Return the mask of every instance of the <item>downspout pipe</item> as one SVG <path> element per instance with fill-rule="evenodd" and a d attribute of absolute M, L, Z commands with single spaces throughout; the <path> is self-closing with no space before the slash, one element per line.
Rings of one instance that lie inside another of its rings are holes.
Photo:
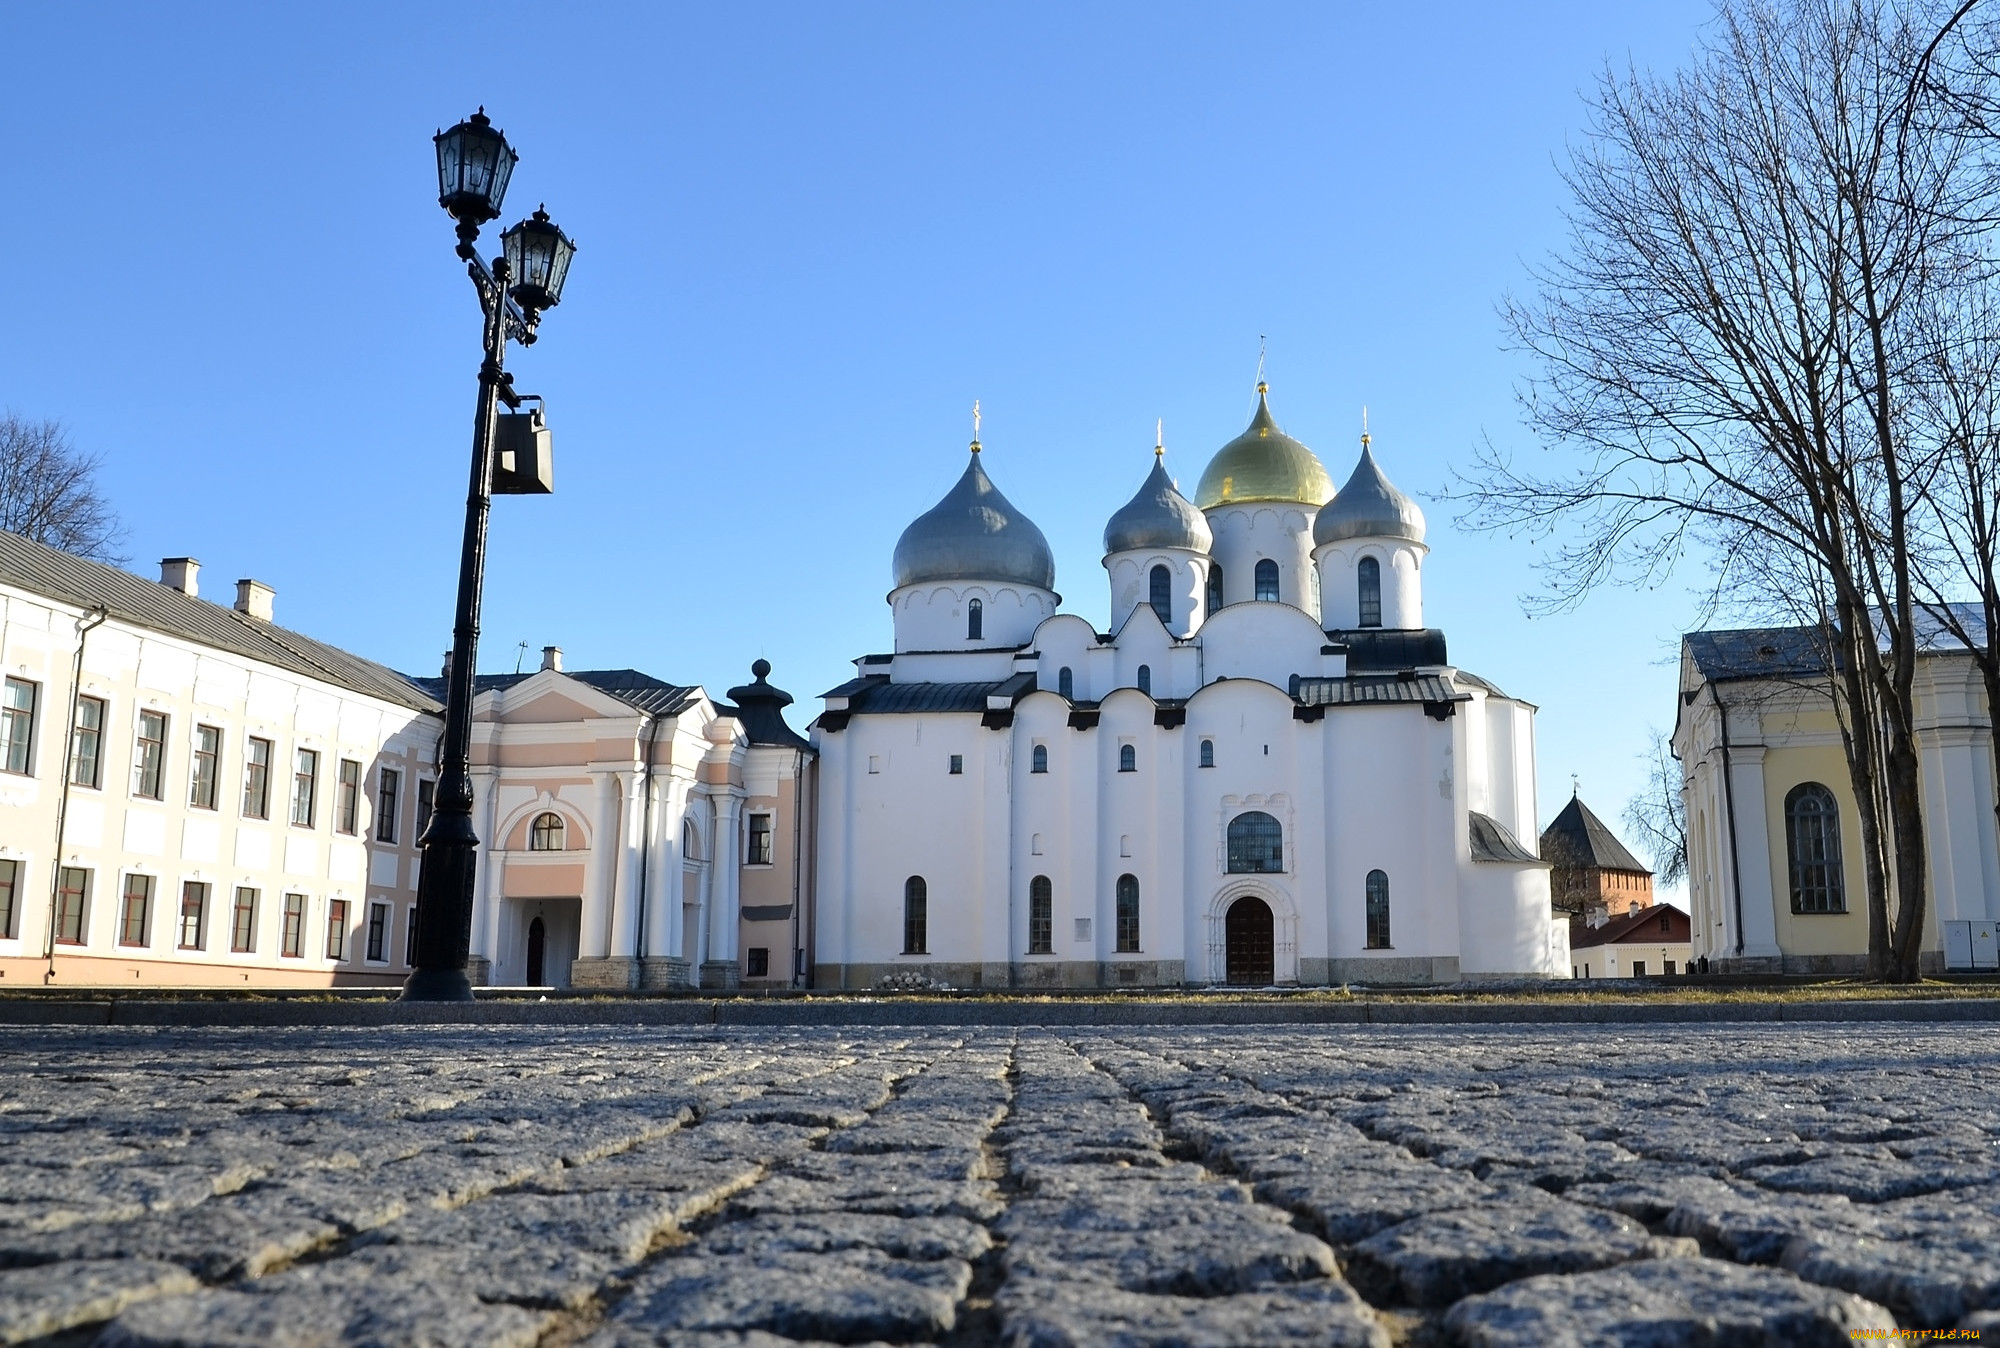
<path fill-rule="evenodd" d="M 71 759 L 74 747 L 76 717 L 80 696 L 81 670 L 88 633 L 108 619 L 108 611 L 103 604 L 94 604 L 77 619 L 78 642 L 73 661 L 71 691 L 66 729 L 70 732 L 62 739 L 58 764 L 62 782 L 56 819 L 54 852 L 52 857 L 48 923 L 45 938 L 45 954 L 47 962 L 44 978 L 45 986 L 53 982 L 56 977 L 54 952 L 66 817 L 73 777 Z"/>
<path fill-rule="evenodd" d="M 1733 792 L 1733 776 L 1726 708 L 1720 698 L 1718 684 L 1711 679 L 1709 687 L 1720 721 L 1726 820 L 1729 835 L 1733 902 L 1735 921 L 1735 952 L 1739 958 L 1743 955 L 1745 946 L 1736 814 Z"/>
<path fill-rule="evenodd" d="M 657 737 L 662 718 L 656 714 L 649 717 L 641 784 L 642 798 L 642 827 L 637 841 L 641 851 L 641 872 L 636 906 L 635 959 L 643 961 L 647 954 L 647 914 L 651 865 L 651 829 L 652 799 L 651 786 Z M 643 969 L 638 973 L 643 984 Z"/>
<path fill-rule="evenodd" d="M 803 975 L 801 956 L 804 948 L 800 945 L 802 880 L 802 826 L 806 803 L 806 786 L 804 774 L 804 750 L 795 748 L 793 816 L 794 820 L 793 891 L 791 928 L 790 986 L 800 987 Z"/>

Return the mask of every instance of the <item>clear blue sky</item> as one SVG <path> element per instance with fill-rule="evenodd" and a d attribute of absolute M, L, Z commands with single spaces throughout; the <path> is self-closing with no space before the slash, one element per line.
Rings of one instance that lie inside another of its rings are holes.
<path fill-rule="evenodd" d="M 632 666 L 721 695 L 761 654 L 808 718 L 854 656 L 889 646 L 889 558 L 898 533 L 960 473 L 973 398 L 983 402 L 988 471 L 1054 544 L 1066 607 L 1105 620 L 1100 530 L 1147 472 L 1156 417 L 1184 489 L 1249 416 L 1259 336 L 1267 333 L 1274 413 L 1345 481 L 1366 403 L 1382 464 L 1431 516 L 1426 618 L 1447 631 L 1454 661 L 1539 704 L 1543 821 L 1568 798 L 1571 773 L 1609 821 L 1640 783 L 1647 725 L 1672 723 L 1676 637 L 1695 612 L 1684 592 L 1606 592 L 1572 615 L 1528 622 L 1518 598 L 1534 584 L 1528 543 L 1465 534 L 1433 495 L 1482 436 L 1534 456 L 1512 398 L 1523 368 L 1505 349 L 1494 305 L 1564 236 L 1558 160 L 1584 120 L 1580 94 L 1604 63 L 1676 66 L 1710 16 L 1706 4 L 1257 5 L 8 5 L 0 14 L 7 195 L 0 405 L 61 420 L 105 463 L 136 571 L 174 553 L 200 557 L 206 596 L 227 602 L 236 576 L 274 584 L 279 621 L 398 667 L 431 674 L 448 644 L 478 340 L 475 306 L 436 200 L 431 133 L 484 103 L 522 154 L 503 224 L 546 204 L 581 245 L 566 298 L 531 351 L 509 354 L 521 388 L 548 396 L 559 492 L 496 503 L 481 668 L 512 670 L 519 642 L 563 645 L 572 668 Z"/>

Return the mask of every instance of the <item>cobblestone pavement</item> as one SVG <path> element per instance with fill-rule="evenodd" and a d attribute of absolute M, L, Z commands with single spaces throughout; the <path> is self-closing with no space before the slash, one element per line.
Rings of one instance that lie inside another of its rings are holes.
<path fill-rule="evenodd" d="M 301 1348 L 311 1344 L 767 1347 L 804 1342 L 1053 1345 L 1834 1345 L 1908 1328 L 2000 1329 L 2000 1043 L 1980 1027 L 1817 1026 L 891 1031 L 601 1029 L 13 1030 L 0 1043 L 0 1343 Z"/>

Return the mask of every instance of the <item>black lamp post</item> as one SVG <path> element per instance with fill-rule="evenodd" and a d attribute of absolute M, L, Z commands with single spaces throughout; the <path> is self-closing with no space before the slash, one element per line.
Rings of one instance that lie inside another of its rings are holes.
<path fill-rule="evenodd" d="M 421 837 L 415 962 L 402 994 L 403 1000 L 468 1001 L 473 996 L 466 972 L 470 947 L 477 837 L 473 827 L 469 743 L 488 518 L 492 494 L 548 490 L 546 449 L 539 456 L 540 476 L 523 477 L 512 462 L 502 467 L 503 486 L 495 487 L 502 402 L 517 410 L 526 398 L 515 394 L 503 366 L 507 340 L 533 344 L 540 315 L 558 304 L 575 245 L 540 210 L 502 234 L 504 255 L 486 266 L 475 247 L 481 225 L 497 217 L 518 156 L 482 111 L 435 137 L 441 204 L 457 221 L 458 249 L 479 296 L 485 326 L 450 665 L 447 671 L 446 720 L 433 813 Z M 539 414 L 517 418 L 540 432 Z"/>

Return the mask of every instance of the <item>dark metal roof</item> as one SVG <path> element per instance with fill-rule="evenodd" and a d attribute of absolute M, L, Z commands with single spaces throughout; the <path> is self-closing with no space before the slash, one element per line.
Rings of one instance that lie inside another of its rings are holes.
<path fill-rule="evenodd" d="M 1542 859 L 1530 852 L 1498 821 L 1478 812 L 1468 812 L 1471 859 L 1476 862 L 1494 862 L 1520 864 L 1543 864 Z"/>
<path fill-rule="evenodd" d="M 1540 845 L 1543 857 L 1554 864 L 1582 866 L 1651 875 L 1651 870 L 1634 856 L 1597 816 L 1574 795 L 1571 800 L 1541 834 Z"/>
<path fill-rule="evenodd" d="M 1317 546 L 1356 538 L 1375 537 L 1424 541 L 1425 519 L 1416 502 L 1390 482 L 1375 461 L 1364 434 L 1362 454 L 1349 480 L 1317 515 L 1312 533 Z"/>
<path fill-rule="evenodd" d="M 1819 629 L 1808 626 L 1700 631 L 1686 634 L 1684 640 L 1699 672 L 1710 681 L 1794 677 L 1817 678 L 1825 672 L 1824 643 Z M 1964 648 L 1939 615 L 1921 608 L 1916 611 L 1914 623 L 1920 652 L 1940 653 Z M 1944 606 L 1972 640 L 1980 643 L 1986 638 L 1983 611 L 1977 603 L 1961 603 Z"/>
<path fill-rule="evenodd" d="M 10 532 L 0 531 L 0 580 L 42 596 L 86 608 L 98 604 L 120 621 L 256 660 L 307 677 L 419 711 L 436 712 L 443 708 L 417 682 L 391 669 L 298 633 L 142 578 L 123 570 L 60 551 Z"/>
<path fill-rule="evenodd" d="M 1156 455 L 1152 470 L 1136 495 L 1112 516 L 1106 527 L 1103 540 L 1105 553 L 1158 548 L 1175 548 L 1207 553 L 1213 545 L 1212 531 L 1203 514 L 1180 493 L 1164 467 L 1163 458 Z"/>
<path fill-rule="evenodd" d="M 595 671 L 560 671 L 566 677 L 574 679 L 648 714 L 662 716 L 672 716 L 692 705 L 700 695 L 700 686 L 673 685 L 632 669 Z M 475 693 L 512 688 L 541 671 L 478 675 L 474 682 Z M 442 699 L 445 682 L 441 677 L 411 680 Z"/>
<path fill-rule="evenodd" d="M 895 586 L 950 580 L 1014 582 L 1053 592 L 1055 576 L 1053 554 L 1039 528 L 1002 495 L 984 471 L 977 443 L 961 478 L 938 504 L 907 526 L 893 552 Z"/>
<path fill-rule="evenodd" d="M 760 658 L 752 664 L 753 683 L 730 688 L 727 695 L 733 705 L 717 704 L 719 714 L 732 716 L 740 722 L 752 744 L 778 745 L 809 750 L 811 743 L 791 728 L 784 718 L 783 709 L 795 701 L 790 694 L 768 683 L 767 677 L 771 669 L 769 662 Z"/>
<path fill-rule="evenodd" d="M 846 714 L 910 714 L 928 712 L 988 712 L 988 698 L 1002 697 L 1012 704 L 1036 689 L 1037 679 L 1033 673 L 1023 672 L 998 681 L 893 683 L 880 676 L 866 676 L 849 681 L 823 694 L 825 698 L 847 698 Z"/>
<path fill-rule="evenodd" d="M 1446 679 L 1438 675 L 1424 674 L 1406 678 L 1400 675 L 1336 678 L 1302 677 L 1297 679 L 1292 695 L 1300 704 L 1308 706 L 1334 706 L 1412 704 L 1468 701 L 1470 696 L 1455 690 Z"/>
<path fill-rule="evenodd" d="M 1326 633 L 1333 642 L 1347 646 L 1347 667 L 1351 672 L 1392 671 L 1448 665 L 1445 637 L 1440 629 L 1364 629 L 1332 629 Z"/>

